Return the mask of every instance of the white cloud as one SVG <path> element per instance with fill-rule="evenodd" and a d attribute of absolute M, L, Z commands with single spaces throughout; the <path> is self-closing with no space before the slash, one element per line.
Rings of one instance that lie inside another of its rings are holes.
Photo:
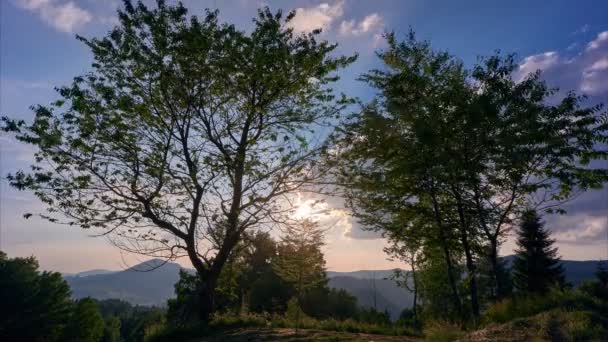
<path fill-rule="evenodd" d="M 528 74 L 536 72 L 538 70 L 546 70 L 558 64 L 560 59 L 559 54 L 555 51 L 551 51 L 543 53 L 526 57 L 520 64 L 515 78 L 518 82 L 524 79 Z"/>
<path fill-rule="evenodd" d="M 598 33 L 592 41 L 575 45 L 571 45 L 568 50 L 575 50 L 577 46 L 584 48 L 573 57 L 567 58 L 556 51 L 551 51 L 526 57 L 521 62 L 518 69 L 513 76 L 514 80 L 518 82 L 522 80 L 530 73 L 541 70 L 543 79 L 547 80 L 550 86 L 558 86 L 564 91 L 575 90 L 591 96 L 606 97 L 608 94 L 608 44 L 608 31 Z"/>
<path fill-rule="evenodd" d="M 596 217 L 590 216 L 578 215 L 568 218 L 562 218 L 562 220 L 566 220 L 571 225 L 572 229 L 556 233 L 552 236 L 559 242 L 564 243 L 578 243 L 601 242 L 605 242 L 604 238 L 605 236 L 608 222 L 606 217 Z"/>
<path fill-rule="evenodd" d="M 334 21 L 342 16 L 344 11 L 344 1 L 338 1 L 332 5 L 325 3 L 320 4 L 317 6 L 309 8 L 297 8 L 295 17 L 289 22 L 288 26 L 292 28 L 297 32 L 309 32 L 315 29 L 319 29 L 328 30 Z"/>
<path fill-rule="evenodd" d="M 45 22 L 61 32 L 71 33 L 75 30 L 92 21 L 93 17 L 90 12 L 78 6 L 73 1 L 65 2 L 59 2 L 55 0 L 16 0 L 16 4 L 20 7 L 24 9 L 38 14 Z"/>
<path fill-rule="evenodd" d="M 582 91 L 590 94 L 595 95 L 603 93 L 608 92 L 608 56 L 605 56 L 595 61 L 591 66 L 584 69 L 582 73 L 582 79 L 580 87 Z"/>
<path fill-rule="evenodd" d="M 607 43 L 608 43 L 608 31 L 602 31 L 604 32 L 600 32 L 594 40 L 588 43 L 587 47 L 587 51 L 597 49 Z"/>
<path fill-rule="evenodd" d="M 383 27 L 383 19 L 378 13 L 374 13 L 365 17 L 363 20 L 358 23 L 354 20 L 343 21 L 340 26 L 340 33 L 344 35 L 359 35 L 371 32 L 376 32 Z"/>

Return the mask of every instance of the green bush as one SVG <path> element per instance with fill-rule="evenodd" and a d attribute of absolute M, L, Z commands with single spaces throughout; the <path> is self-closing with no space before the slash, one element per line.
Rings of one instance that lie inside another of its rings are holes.
<path fill-rule="evenodd" d="M 443 342 L 454 341 L 458 339 L 464 335 L 464 332 L 456 324 L 445 321 L 433 321 L 426 323 L 423 330 L 426 341 L 437 342 Z"/>
<path fill-rule="evenodd" d="M 596 312 L 606 312 L 606 306 L 601 303 L 598 299 L 578 290 L 558 290 L 556 289 L 543 296 L 539 296 L 517 297 L 505 299 L 494 304 L 487 309 L 484 315 L 484 323 L 504 323 L 518 318 L 527 317 L 546 311 L 559 308 L 569 311 L 580 310 L 586 310 Z"/>

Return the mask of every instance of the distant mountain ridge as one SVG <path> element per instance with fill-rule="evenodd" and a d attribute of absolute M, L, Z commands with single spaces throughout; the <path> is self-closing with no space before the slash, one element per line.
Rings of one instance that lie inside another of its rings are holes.
<path fill-rule="evenodd" d="M 66 280 L 72 289 L 73 298 L 91 297 L 101 299 L 121 299 L 137 305 L 160 306 L 166 305 L 167 299 L 174 297 L 174 285 L 179 278 L 179 271 L 182 267 L 175 263 L 167 263 L 163 260 L 154 259 L 121 271 L 93 270 L 65 276 Z M 346 272 L 328 271 L 329 287 L 343 289 L 356 297 L 360 305 L 366 307 L 375 307 L 381 311 L 388 311 L 392 318 L 396 318 L 403 309 L 411 307 L 412 301 L 412 294 L 405 289 L 397 286 L 394 281 L 389 279 L 394 270 L 361 270 L 363 271 Z M 576 286 L 586 279 L 592 279 L 599 261 L 575 261 L 565 260 L 561 261 L 566 271 L 566 279 Z M 507 265 L 511 264 L 514 256 L 506 256 Z"/>

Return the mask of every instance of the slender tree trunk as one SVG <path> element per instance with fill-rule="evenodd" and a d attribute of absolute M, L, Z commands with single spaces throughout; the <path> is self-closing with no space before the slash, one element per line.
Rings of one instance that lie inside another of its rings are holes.
<path fill-rule="evenodd" d="M 497 300 L 503 298 L 505 295 L 501 277 L 500 278 L 501 269 L 498 260 L 498 254 L 497 250 L 498 246 L 496 239 L 491 238 L 490 241 L 491 248 L 489 257 L 492 269 L 492 273 L 491 277 L 493 282 L 494 292 L 494 298 Z"/>
<path fill-rule="evenodd" d="M 435 218 L 438 228 L 439 234 L 446 263 L 446 267 L 448 275 L 448 278 L 452 293 L 454 304 L 459 315 L 463 314 L 462 313 L 462 305 L 460 297 L 458 293 L 457 285 L 454 273 L 454 268 L 452 260 L 447 241 L 447 235 L 444 229 L 444 225 L 442 221 L 437 200 L 435 196 L 434 192 L 431 192 L 431 196 L 433 204 L 433 209 Z"/>
<path fill-rule="evenodd" d="M 412 268 L 413 288 L 413 313 L 414 319 L 416 322 L 417 318 L 417 304 L 418 290 L 418 286 L 416 274 L 415 262 L 415 258 L 413 256 L 412 261 Z"/>
<path fill-rule="evenodd" d="M 453 193 L 456 199 L 460 225 L 460 238 L 465 253 L 466 265 L 469 277 L 469 284 L 471 300 L 471 307 L 472 315 L 476 321 L 480 315 L 476 272 L 477 274 L 476 266 L 474 262 L 468 235 L 469 225 L 465 214 L 461 196 L 458 189 L 453 189 Z"/>
<path fill-rule="evenodd" d="M 469 282 L 471 301 L 471 308 L 473 316 L 476 320 L 479 318 L 480 314 L 478 295 L 477 279 L 476 274 L 476 267 L 474 263 L 472 255 L 466 234 L 463 234 L 461 238 L 465 254 L 467 270 L 469 274 Z"/>

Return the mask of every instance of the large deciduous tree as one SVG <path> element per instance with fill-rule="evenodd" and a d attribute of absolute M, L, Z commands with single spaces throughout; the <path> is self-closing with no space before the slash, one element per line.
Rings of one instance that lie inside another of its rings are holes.
<path fill-rule="evenodd" d="M 91 50 L 95 61 L 91 72 L 75 78 L 73 84 L 59 89 L 61 99 L 49 106 L 36 106 L 33 124 L 4 118 L 4 130 L 15 132 L 18 140 L 35 145 L 38 149 L 35 163 L 29 172 L 20 171 L 8 178 L 14 187 L 32 190 L 48 207 L 50 212 L 42 217 L 79 226 L 104 229 L 118 246 L 128 251 L 165 258 L 188 257 L 201 279 L 199 288 L 201 317 L 206 320 L 212 311 L 217 280 L 224 265 L 245 231 L 265 223 L 283 221 L 289 209 L 286 199 L 290 192 L 309 186 L 321 173 L 315 162 L 317 156 L 325 147 L 312 132 L 334 118 L 347 102 L 345 98 L 336 96 L 330 86 L 337 78 L 336 71 L 354 61 L 355 57 L 332 57 L 337 45 L 317 40 L 319 30 L 299 35 L 287 27 L 294 13 L 287 16 L 265 9 L 260 11 L 250 32 L 243 32 L 231 25 L 218 23 L 218 12 L 207 12 L 204 17 L 189 16 L 183 5 L 170 6 L 159 0 L 155 9 L 125 1 L 124 9 L 118 12 L 120 22 L 106 37 L 90 39 L 79 37 Z"/>

